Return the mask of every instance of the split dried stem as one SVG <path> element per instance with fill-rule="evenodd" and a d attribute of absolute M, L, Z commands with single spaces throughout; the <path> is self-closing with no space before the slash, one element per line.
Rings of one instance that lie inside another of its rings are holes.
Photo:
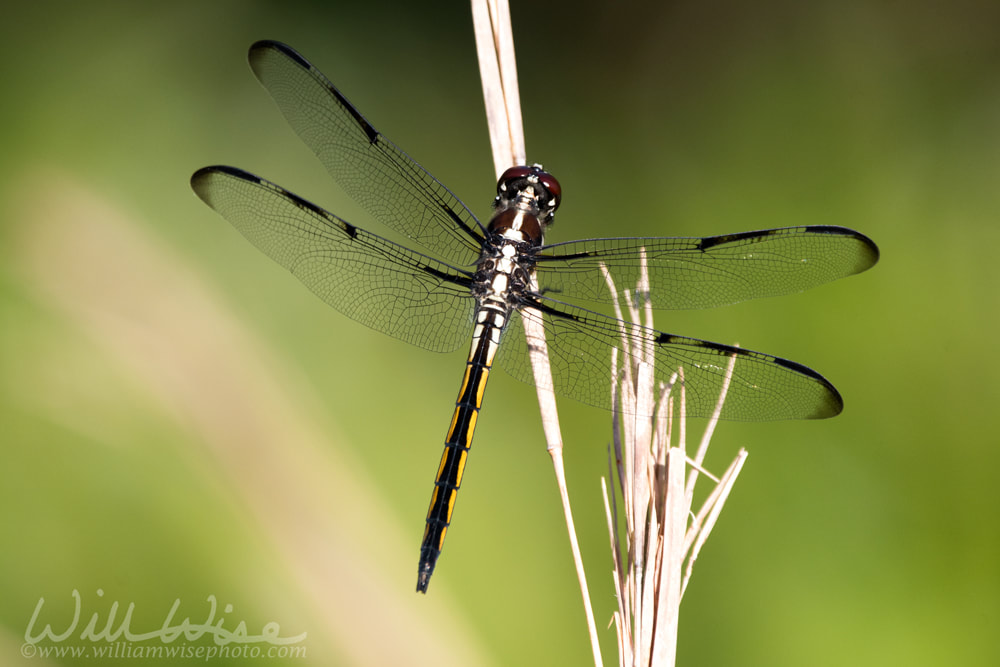
<path fill-rule="evenodd" d="M 526 164 L 526 152 L 521 117 L 509 7 L 506 0 L 472 0 L 473 21 L 495 168 L 497 178 L 509 166 Z M 595 665 L 603 665 L 591 603 L 571 510 L 562 457 L 563 444 L 554 395 L 551 371 L 541 314 L 534 311 L 526 311 L 522 316 L 535 379 L 544 432 L 562 502 L 566 524 L 584 606 Z M 532 276 L 532 290 L 539 287 Z"/>

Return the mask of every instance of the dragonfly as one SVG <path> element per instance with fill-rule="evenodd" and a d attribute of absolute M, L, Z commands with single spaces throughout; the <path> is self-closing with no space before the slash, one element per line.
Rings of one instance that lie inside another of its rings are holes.
<path fill-rule="evenodd" d="M 607 304 L 617 297 L 607 289 L 602 267 L 625 284 L 636 284 L 642 272 L 648 276 L 647 300 L 657 309 L 696 309 L 797 292 L 872 268 L 880 254 L 875 242 L 855 230 L 837 226 L 800 226 L 703 237 L 600 238 L 545 244 L 544 237 L 562 200 L 561 184 L 539 165 L 513 165 L 499 178 L 491 216 L 484 225 L 456 195 L 380 132 L 318 69 L 292 48 L 276 41 L 259 41 L 249 48 L 249 66 L 299 137 L 313 151 L 339 186 L 385 227 L 407 238 L 419 251 L 360 228 L 268 180 L 231 166 L 207 166 L 192 175 L 192 190 L 258 248 L 288 270 L 331 307 L 366 326 L 430 351 L 451 352 L 468 345 L 469 352 L 435 480 L 420 551 L 417 590 L 425 594 L 451 522 L 488 379 L 495 364 L 517 379 L 535 385 L 525 321 L 544 331 L 551 368 L 551 391 L 588 404 L 611 410 L 612 355 L 627 359 L 627 348 L 655 350 L 653 376 L 664 383 L 683 366 L 689 416 L 706 416 L 713 411 L 730 357 L 736 358 L 722 419 L 751 421 L 830 418 L 843 411 L 843 398 L 826 378 L 800 363 L 751 350 L 662 332 L 595 312 L 593 304 Z"/>

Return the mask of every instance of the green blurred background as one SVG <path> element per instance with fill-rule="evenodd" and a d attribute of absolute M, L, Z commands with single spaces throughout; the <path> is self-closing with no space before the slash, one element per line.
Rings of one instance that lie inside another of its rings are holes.
<path fill-rule="evenodd" d="M 137 633 L 159 627 L 178 598 L 176 618 L 205 622 L 212 594 L 229 630 L 244 620 L 251 635 L 273 620 L 284 637 L 306 633 L 307 657 L 274 664 L 588 665 L 589 650 L 561 514 L 531 389 L 499 374 L 491 384 L 453 530 L 426 598 L 413 592 L 424 515 L 465 353 L 441 357 L 373 333 L 328 308 L 252 247 L 190 193 L 188 176 L 200 166 L 225 162 L 259 173 L 365 227 L 371 220 L 341 193 L 284 122 L 245 64 L 246 48 L 261 37 L 287 41 L 323 70 L 379 128 L 485 216 L 494 189 L 468 5 L 372 1 L 361 3 L 30 3 L 4 12 L 0 62 L 0 517 L 5 543 L 0 552 L 0 664 L 21 664 L 25 628 L 42 597 L 38 625 L 64 629 L 74 617 L 73 589 L 82 597 L 80 630 L 95 612 L 102 627 L 116 600 Z M 772 352 L 808 364 L 830 377 L 847 399 L 845 414 L 829 422 L 721 425 L 709 463 L 718 472 L 742 445 L 750 460 L 697 566 L 681 610 L 680 665 L 1000 665 L 1000 559 L 997 359 L 1000 135 L 1000 6 L 994 2 L 723 2 L 515 3 L 512 9 L 529 155 L 559 175 L 566 196 L 551 241 L 606 235 L 703 235 L 800 224 L 844 224 L 878 241 L 883 261 L 869 273 L 803 294 L 704 312 L 659 314 L 658 328 Z M 600 490 L 611 417 L 598 409 L 561 403 L 569 479 L 599 627 L 615 608 Z M 614 664 L 614 631 L 601 630 L 605 660 Z"/>

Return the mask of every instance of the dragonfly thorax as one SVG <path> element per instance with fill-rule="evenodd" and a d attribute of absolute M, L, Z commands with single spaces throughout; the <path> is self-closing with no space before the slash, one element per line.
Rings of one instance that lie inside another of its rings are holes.
<path fill-rule="evenodd" d="M 527 243 L 533 246 L 541 245 L 543 233 L 543 226 L 540 222 L 537 214 L 533 208 L 528 202 L 519 201 L 515 206 L 497 211 L 491 219 L 488 228 L 491 233 L 508 240 Z"/>

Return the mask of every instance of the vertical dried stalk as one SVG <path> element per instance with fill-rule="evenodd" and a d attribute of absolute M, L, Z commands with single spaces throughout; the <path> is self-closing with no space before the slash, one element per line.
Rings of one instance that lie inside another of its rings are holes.
<path fill-rule="evenodd" d="M 507 167 L 526 164 L 526 153 L 521 119 L 510 14 L 507 0 L 472 0 L 473 21 L 495 168 L 497 178 Z M 540 312 L 527 311 L 522 317 L 534 372 L 543 427 L 559 490 L 588 625 L 595 665 L 603 665 L 595 623 L 571 511 L 562 458 L 562 438 L 559 426 L 547 349 Z M 539 287 L 532 276 L 532 289 Z"/>

